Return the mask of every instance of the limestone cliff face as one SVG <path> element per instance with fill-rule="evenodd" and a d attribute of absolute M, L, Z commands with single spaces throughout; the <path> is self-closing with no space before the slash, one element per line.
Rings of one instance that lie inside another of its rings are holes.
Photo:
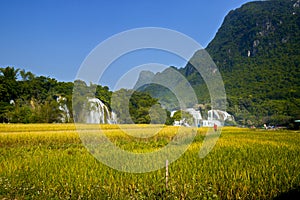
<path fill-rule="evenodd" d="M 285 124 L 296 118 L 300 118 L 300 4 L 300 0 L 268 0 L 266 1 L 256 1 L 248 3 L 239 8 L 229 12 L 214 38 L 206 48 L 221 73 L 225 86 L 228 102 L 228 111 L 244 124 L 250 125 L 257 123 L 268 122 L 276 124 Z M 209 104 L 210 98 L 205 83 L 200 75 L 189 62 L 184 68 L 177 69 L 189 82 L 193 87 L 201 104 Z M 178 105 L 171 99 L 171 93 L 161 87 L 152 85 L 143 89 L 155 97 L 171 101 L 164 106 L 170 109 Z M 201 61 L 200 50 L 190 59 L 194 62 Z M 161 74 L 154 75 L 152 78 L 167 77 L 166 71 Z"/>
<path fill-rule="evenodd" d="M 219 67 L 225 69 L 229 69 L 236 66 L 242 58 L 253 57 L 258 57 L 262 59 L 280 56 L 283 54 L 299 54 L 300 30 L 300 15 L 299 0 L 271 0 L 267 1 L 261 1 L 251 2 L 244 5 L 242 7 L 232 11 L 226 16 L 223 23 L 212 42 L 208 45 L 207 50 L 212 56 Z"/>

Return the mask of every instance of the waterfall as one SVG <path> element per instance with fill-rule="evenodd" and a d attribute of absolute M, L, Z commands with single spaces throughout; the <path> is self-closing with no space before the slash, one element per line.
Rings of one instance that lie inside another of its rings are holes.
<path fill-rule="evenodd" d="M 194 120 L 194 124 L 192 125 L 197 126 L 199 125 L 201 120 L 202 120 L 202 117 L 200 111 L 197 111 L 193 108 L 189 108 L 185 110 L 187 112 L 192 115 Z"/>
<path fill-rule="evenodd" d="M 176 126 L 180 125 L 189 126 L 187 127 L 192 126 L 197 126 L 199 125 L 201 120 L 202 120 L 202 117 L 200 111 L 198 111 L 193 108 L 188 108 L 183 110 L 181 110 L 188 113 L 193 117 L 193 121 L 191 121 L 188 119 L 183 119 L 179 121 L 175 121 L 174 123 Z M 176 111 L 172 111 L 170 117 L 173 117 Z M 188 120 L 190 124 L 187 124 L 189 123 L 185 120 Z"/>
<path fill-rule="evenodd" d="M 67 99 L 64 97 L 58 96 L 60 97 L 57 97 L 56 101 L 58 102 L 59 106 L 59 110 L 63 111 L 62 112 L 62 115 L 60 117 L 60 121 L 63 123 L 69 122 L 70 120 L 70 113 L 68 108 L 66 104 Z"/>
<path fill-rule="evenodd" d="M 214 119 L 223 121 L 227 120 L 232 121 L 234 121 L 234 117 L 225 111 L 217 110 L 209 110 L 208 113 L 208 120 L 214 120 Z"/>
<path fill-rule="evenodd" d="M 88 101 L 89 108 L 86 117 L 86 123 L 95 124 L 115 124 L 116 122 L 117 117 L 115 113 L 114 112 L 110 112 L 107 106 L 101 101 L 97 98 L 89 98 Z"/>

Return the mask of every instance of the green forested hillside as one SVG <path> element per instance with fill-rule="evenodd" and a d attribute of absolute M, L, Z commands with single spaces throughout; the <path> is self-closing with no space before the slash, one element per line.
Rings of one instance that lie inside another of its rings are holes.
<path fill-rule="evenodd" d="M 237 9 L 232 11 L 226 16 L 222 25 L 213 39 L 206 49 L 216 64 L 220 71 L 224 82 L 228 101 L 227 111 L 235 116 L 236 121 L 242 125 L 254 125 L 258 126 L 266 123 L 272 125 L 287 125 L 292 128 L 294 119 L 300 119 L 300 18 L 299 0 L 270 0 L 268 1 L 257 1 L 248 3 Z M 205 104 L 209 103 L 209 95 L 206 86 L 201 77 L 189 62 L 185 67 L 177 70 L 182 73 L 193 86 L 198 96 L 199 102 Z M 169 92 L 163 94 L 155 92 L 159 90 L 158 86 L 150 85 L 145 90 L 149 92 L 157 98 L 166 99 L 172 99 Z M 199 57 L 200 52 L 196 52 L 192 58 L 195 63 Z"/>
<path fill-rule="evenodd" d="M 299 0 L 271 0 L 248 3 L 236 10 L 230 12 L 226 17 L 221 27 L 213 40 L 206 49 L 210 54 L 221 71 L 225 84 L 229 104 L 228 111 L 234 114 L 236 118 L 240 123 L 249 125 L 256 124 L 269 123 L 275 125 L 285 125 L 300 117 L 300 19 Z"/>
<path fill-rule="evenodd" d="M 59 82 L 52 78 L 41 76 L 36 76 L 30 72 L 25 72 L 24 70 L 16 69 L 13 67 L 7 67 L 5 68 L 0 68 L 0 122 L 21 123 L 37 122 L 44 123 L 58 122 L 62 118 L 61 112 L 59 109 L 59 104 L 56 100 L 59 96 L 63 96 L 67 99 L 65 103 L 70 107 L 71 96 L 73 88 L 73 83 Z"/>
<path fill-rule="evenodd" d="M 94 84 L 87 85 L 84 81 L 78 80 L 74 82 L 60 82 L 53 78 L 42 76 L 36 76 L 33 73 L 11 67 L 0 68 L 0 123 L 54 123 L 80 121 L 77 115 L 73 110 L 73 106 L 82 109 L 87 102 L 87 98 L 99 98 L 111 111 L 111 99 L 113 92 L 106 86 L 102 86 Z M 135 92 L 123 89 L 114 92 L 114 95 L 119 96 L 118 103 L 114 108 L 118 118 L 118 123 L 151 123 L 172 123 L 169 118 L 165 121 L 166 115 L 166 111 L 158 104 L 157 99 L 152 98 L 151 96 L 143 92 Z M 125 107 L 124 105 L 128 105 L 130 116 L 125 115 L 122 111 Z M 150 112 L 154 105 L 156 112 Z M 75 84 L 77 90 L 73 90 Z M 66 118 L 67 110 L 69 116 Z M 72 98 L 75 94 L 76 98 Z"/>

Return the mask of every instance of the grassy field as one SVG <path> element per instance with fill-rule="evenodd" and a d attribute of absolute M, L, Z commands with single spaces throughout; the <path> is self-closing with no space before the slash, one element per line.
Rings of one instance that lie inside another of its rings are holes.
<path fill-rule="evenodd" d="M 73 124 L 32 124 L 26 125 L 0 124 L 0 199 L 261 199 L 286 198 L 290 195 L 297 195 L 300 191 L 300 132 L 292 131 L 273 131 L 244 129 L 227 127 L 223 129 L 222 133 L 213 150 L 205 158 L 200 159 L 198 155 L 201 145 L 206 133 L 204 128 L 197 129 L 197 134 L 193 143 L 185 153 L 176 161 L 169 165 L 169 181 L 167 190 L 165 184 L 165 169 L 158 170 L 153 172 L 137 174 L 122 172 L 108 167 L 95 159 L 84 147 Z M 116 145 L 128 151 L 139 152 L 146 152 L 155 150 L 167 145 L 176 132 L 176 127 L 166 127 L 159 133 L 147 140 L 135 139 L 122 133 L 116 125 L 102 125 L 102 129 L 105 133 Z M 147 132 L 143 126 L 128 126 L 121 127 L 137 133 Z M 93 131 L 99 127 L 93 125 L 83 127 L 88 131 Z M 151 129 L 156 127 L 147 127 Z"/>

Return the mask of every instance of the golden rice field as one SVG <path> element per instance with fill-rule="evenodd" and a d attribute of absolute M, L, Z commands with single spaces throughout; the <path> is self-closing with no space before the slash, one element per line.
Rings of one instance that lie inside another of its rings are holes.
<path fill-rule="evenodd" d="M 118 171 L 103 164 L 92 156 L 82 143 L 74 124 L 0 124 L 0 199 L 286 199 L 300 195 L 300 131 L 270 131 L 255 129 L 247 129 L 227 127 L 223 128 L 221 135 L 212 151 L 204 158 L 199 158 L 199 151 L 207 131 L 203 128 L 195 129 L 196 137 L 186 152 L 177 160 L 169 165 L 168 187 L 166 189 L 165 168 L 147 173 L 131 173 Z M 127 130 L 133 134 L 147 134 L 158 127 L 154 126 L 138 125 L 123 125 L 122 130 L 116 125 L 101 125 L 101 129 L 114 144 L 127 151 L 142 153 L 154 151 L 167 145 L 174 137 L 178 127 L 163 127 L 160 132 L 147 139 L 136 138 L 126 135 L 123 130 Z M 87 132 L 92 132 L 98 129 L 98 125 L 80 125 Z"/>

